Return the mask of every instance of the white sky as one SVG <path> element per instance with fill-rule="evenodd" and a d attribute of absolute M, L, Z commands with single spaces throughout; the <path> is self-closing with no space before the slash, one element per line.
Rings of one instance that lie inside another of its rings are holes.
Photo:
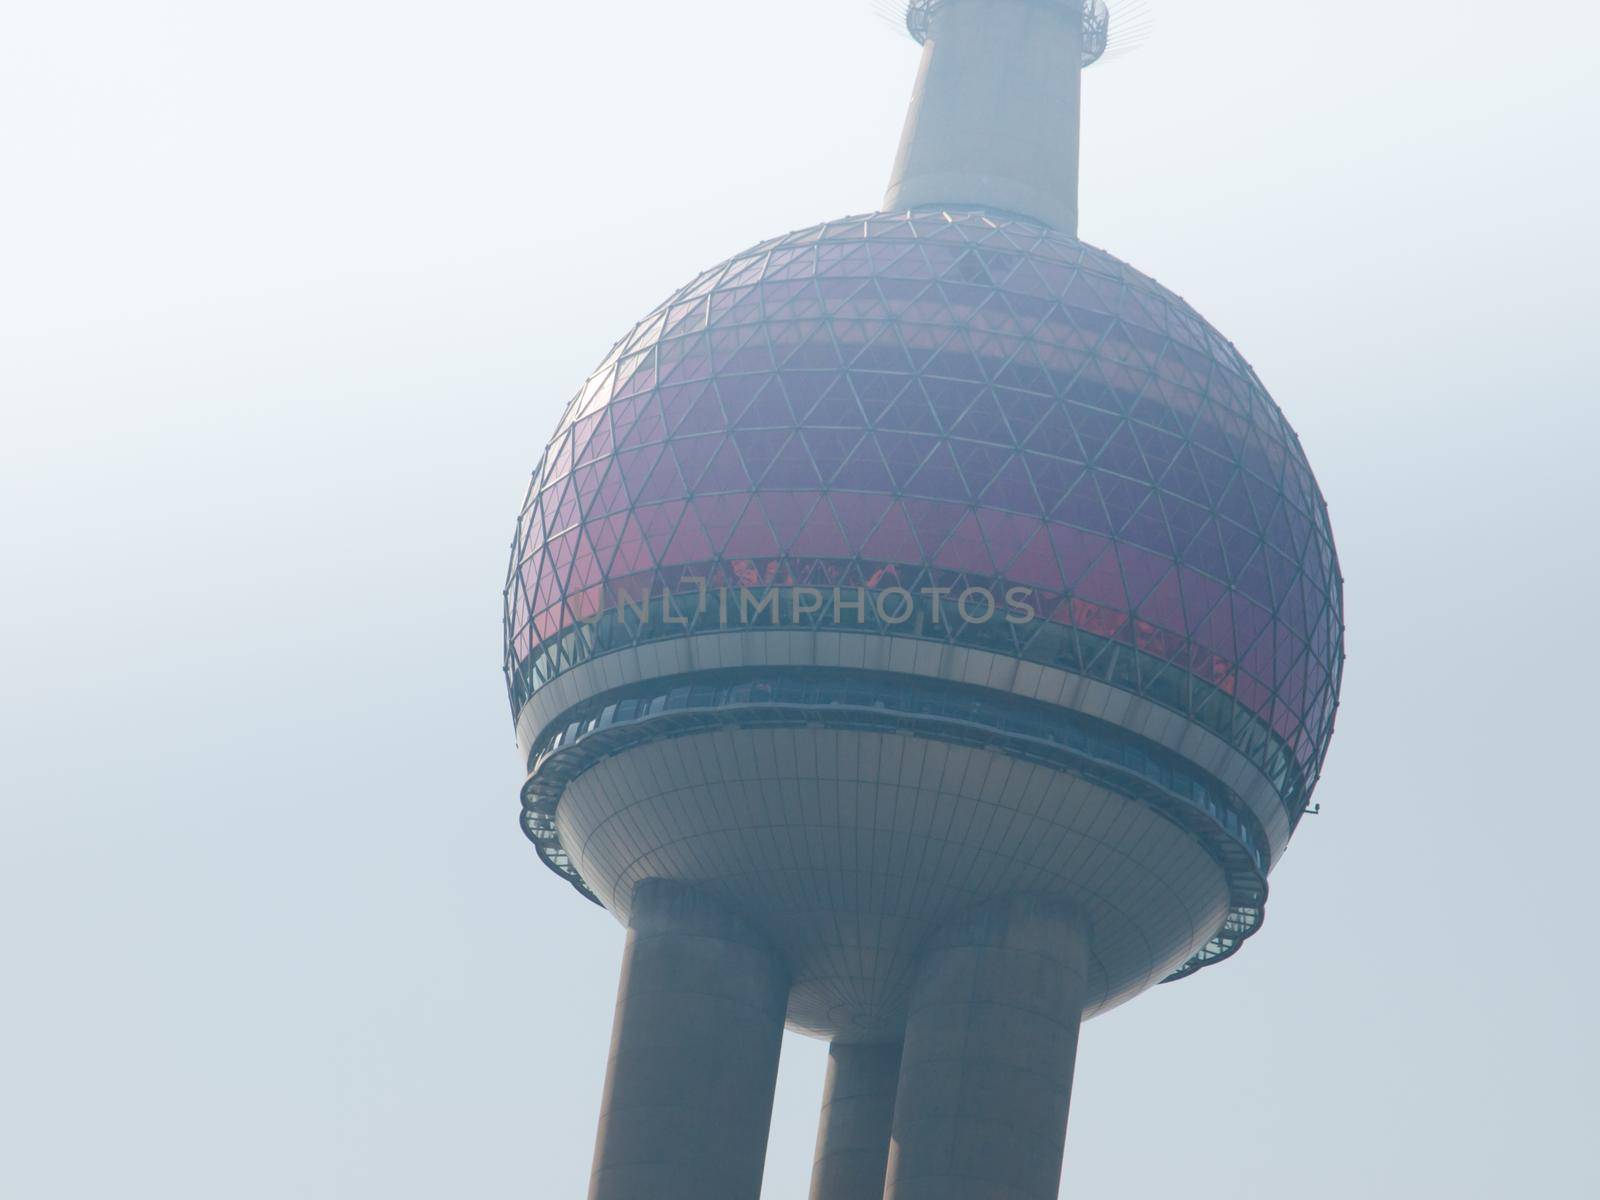
<path fill-rule="evenodd" d="M 0 991 L 0 1193 L 30 1197 L 576 1198 L 586 1186 L 622 932 L 542 869 L 517 830 L 517 768 L 499 674 L 499 586 L 521 488 L 562 405 L 614 339 L 681 281 L 759 238 L 877 205 L 917 57 L 858 0 L 569 4 L 336 0 L 251 3 L 55 0 L 0 15 L 0 779 L 4 984 Z M 1267 927 L 1234 962 L 1121 1008 L 1085 1029 L 1068 1144 L 1067 1193 L 1228 1200 L 1600 1195 L 1595 878 L 1596 545 L 1596 10 L 1571 0 L 1522 9 L 1470 0 L 1373 5 L 1155 0 L 1156 37 L 1087 78 L 1082 233 L 1179 291 L 1240 345 L 1297 426 L 1328 497 L 1349 586 L 1346 704 L 1318 801 L 1274 883 Z M 788 1039 L 764 1198 L 804 1198 L 824 1048 Z"/>

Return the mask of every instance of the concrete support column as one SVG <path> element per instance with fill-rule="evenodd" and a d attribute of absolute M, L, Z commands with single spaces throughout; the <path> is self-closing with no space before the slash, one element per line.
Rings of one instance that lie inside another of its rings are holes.
<path fill-rule="evenodd" d="M 652 879 L 639 884 L 634 894 L 589 1194 L 590 1200 L 759 1200 L 789 984 L 784 966 L 765 941 L 738 917 L 692 887 Z"/>
<path fill-rule="evenodd" d="M 830 1048 L 809 1200 L 883 1200 L 895 1099 L 901 1063 L 901 1044 L 833 1044 Z"/>
<path fill-rule="evenodd" d="M 897 156 L 883 208 L 890 211 L 932 206 L 992 208 L 1028 216 L 1074 236 L 1077 230 L 1080 94 L 1083 29 L 1081 0 L 941 0 L 934 8 Z"/>
<path fill-rule="evenodd" d="M 1079 1023 L 1086 1000 L 1087 932 L 1081 913 L 1057 899 L 1025 896 L 989 903 L 954 920 L 930 944 L 913 988 L 896 1103 L 885 1200 L 1057 1200 Z"/>

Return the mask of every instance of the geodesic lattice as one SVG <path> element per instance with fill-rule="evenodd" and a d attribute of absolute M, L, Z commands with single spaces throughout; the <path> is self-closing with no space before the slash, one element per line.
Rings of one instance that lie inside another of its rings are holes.
<path fill-rule="evenodd" d="M 542 684 L 577 663 L 636 640 L 687 635 L 703 625 L 628 620 L 619 600 L 651 592 L 684 593 L 691 578 L 744 587 L 1021 587 L 1038 597 L 1038 619 L 1023 624 L 919 621 L 886 632 L 999 649 L 1110 682 L 1174 710 L 1221 736 L 1264 769 L 1297 819 L 1331 736 L 1342 654 L 1341 586 L 1325 507 L 1295 435 L 1240 355 L 1183 301 L 1108 254 L 1032 222 L 978 213 L 913 212 L 850 217 L 765 242 L 706 272 L 668 299 L 618 343 L 569 406 L 538 468 L 519 522 L 507 592 L 507 670 L 515 710 Z"/>

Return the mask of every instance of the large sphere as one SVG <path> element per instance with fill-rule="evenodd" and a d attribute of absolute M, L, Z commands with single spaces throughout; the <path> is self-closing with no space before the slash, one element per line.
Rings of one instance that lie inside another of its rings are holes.
<path fill-rule="evenodd" d="M 1325 506 L 1294 432 L 1237 351 L 1177 296 L 1102 251 L 1028 221 L 980 213 L 914 212 L 846 218 L 763 243 L 700 275 L 620 340 L 569 406 L 537 469 L 518 527 L 507 594 L 507 673 L 527 767 L 525 826 L 549 864 L 623 916 L 635 883 L 654 874 L 698 883 L 738 905 L 773 936 L 797 977 L 791 1024 L 827 1036 L 875 1037 L 895 1029 L 915 948 L 940 919 L 988 895 L 1021 890 L 1067 893 L 1091 911 L 1097 1010 L 1232 951 L 1260 923 L 1267 873 L 1303 812 L 1331 736 L 1342 653 L 1340 582 Z"/>

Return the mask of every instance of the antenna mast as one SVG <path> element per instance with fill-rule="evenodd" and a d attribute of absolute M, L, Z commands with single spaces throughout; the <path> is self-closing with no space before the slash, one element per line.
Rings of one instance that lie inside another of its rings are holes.
<path fill-rule="evenodd" d="M 1110 19 L 1104 0 L 909 0 L 906 26 L 924 49 L 884 207 L 888 211 L 932 207 L 989 208 L 1031 218 L 1075 237 L 1077 228 L 1081 67 L 1098 59 L 1105 50 Z"/>

